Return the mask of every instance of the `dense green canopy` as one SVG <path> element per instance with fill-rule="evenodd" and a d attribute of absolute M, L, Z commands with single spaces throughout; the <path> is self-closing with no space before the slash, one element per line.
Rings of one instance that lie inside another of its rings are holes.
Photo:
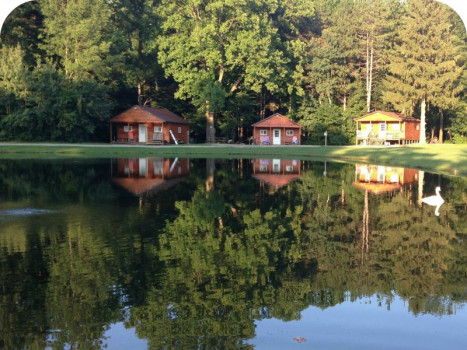
<path fill-rule="evenodd" d="M 355 136 L 353 118 L 373 109 L 389 109 L 422 119 L 422 140 L 446 130 L 446 138 L 458 142 L 465 140 L 467 111 L 465 95 L 466 33 L 463 23 L 450 8 L 433 0 L 219 0 L 42 0 L 23 4 L 10 15 L 2 28 L 0 50 L 0 139 L 23 140 L 53 140 L 74 141 L 107 140 L 109 118 L 134 104 L 164 106 L 190 120 L 196 141 L 211 141 L 216 136 L 225 136 L 236 141 L 243 141 L 251 135 L 251 124 L 277 111 L 304 125 L 305 144 L 318 142 L 323 130 L 330 130 L 330 144 L 348 144 Z"/>

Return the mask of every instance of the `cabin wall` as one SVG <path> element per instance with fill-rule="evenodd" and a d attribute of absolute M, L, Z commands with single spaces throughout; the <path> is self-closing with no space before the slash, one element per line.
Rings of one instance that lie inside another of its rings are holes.
<path fill-rule="evenodd" d="M 143 123 L 146 125 L 147 135 L 147 142 L 152 142 L 154 135 L 154 127 L 158 126 L 162 126 L 162 135 L 164 143 L 174 143 L 174 142 L 169 132 L 171 129 L 176 139 L 185 143 L 189 143 L 189 133 L 190 129 L 188 124 L 163 123 Z M 116 139 L 111 141 L 124 142 L 130 142 L 132 138 L 134 142 L 139 142 L 139 123 L 115 123 L 117 128 L 116 135 Z M 129 126 L 133 127 L 131 132 L 125 132 L 124 129 L 125 126 Z M 180 132 L 178 131 L 180 126 Z"/>
<path fill-rule="evenodd" d="M 300 162 L 296 160 L 292 160 L 284 159 L 279 160 L 279 165 L 278 169 L 274 169 L 274 159 L 255 159 L 253 166 L 253 173 L 256 174 L 266 173 L 271 174 L 300 174 Z"/>
<path fill-rule="evenodd" d="M 293 138 L 296 137 L 299 145 L 301 142 L 301 133 L 300 129 L 296 128 L 287 128 L 267 127 L 263 127 L 257 126 L 253 128 L 253 138 L 256 144 L 260 144 L 263 136 L 268 136 L 271 145 L 273 141 L 273 129 L 281 129 L 281 145 L 292 144 Z M 260 135 L 260 130 L 267 130 L 267 135 Z M 287 136 L 287 130 L 293 131 L 293 135 Z"/>
<path fill-rule="evenodd" d="M 418 122 L 411 122 L 407 121 L 406 123 L 405 121 L 405 140 L 409 140 L 418 141 L 420 140 L 420 123 Z"/>
<path fill-rule="evenodd" d="M 189 165 L 189 159 L 177 159 L 176 163 L 174 159 L 154 157 L 147 157 L 149 158 L 123 158 L 118 160 L 117 167 L 117 172 L 120 177 L 133 178 L 145 178 L 150 179 L 159 178 L 170 179 L 188 175 L 190 170 Z M 141 159 L 145 159 L 144 173 L 140 173 L 140 169 Z"/>
<path fill-rule="evenodd" d="M 136 140 L 137 135 L 138 131 L 138 125 L 135 123 L 115 123 L 117 124 L 116 129 L 117 127 L 116 136 L 116 140 L 112 140 L 112 141 L 123 142 L 124 140 L 128 141 L 131 137 L 132 135 L 135 140 Z M 124 130 L 124 126 L 131 126 L 133 131 L 129 132 L 125 132 Z"/>
<path fill-rule="evenodd" d="M 185 124 L 165 123 L 164 124 L 163 133 L 164 136 L 164 140 L 168 141 L 170 143 L 174 143 L 173 139 L 170 134 L 169 130 L 171 130 L 177 140 L 182 142 L 185 143 L 189 143 L 189 132 L 190 130 L 189 125 Z"/>

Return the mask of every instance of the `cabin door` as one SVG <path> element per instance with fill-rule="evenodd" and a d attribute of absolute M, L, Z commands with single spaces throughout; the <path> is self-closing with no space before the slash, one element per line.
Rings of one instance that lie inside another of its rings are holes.
<path fill-rule="evenodd" d="M 386 123 L 380 123 L 379 126 L 379 138 L 381 139 L 385 139 L 386 137 Z"/>
<path fill-rule="evenodd" d="M 281 169 L 281 160 L 279 159 L 273 159 L 272 163 L 273 167 L 272 169 L 273 173 L 280 173 Z"/>
<path fill-rule="evenodd" d="M 139 124 L 139 141 L 140 143 L 147 142 L 147 129 L 145 124 Z"/>
<path fill-rule="evenodd" d="M 148 174 L 147 158 L 139 158 L 139 176 L 142 177 L 146 177 Z"/>
<path fill-rule="evenodd" d="M 280 145 L 281 143 L 281 130 L 279 129 L 273 129 L 273 145 Z"/>

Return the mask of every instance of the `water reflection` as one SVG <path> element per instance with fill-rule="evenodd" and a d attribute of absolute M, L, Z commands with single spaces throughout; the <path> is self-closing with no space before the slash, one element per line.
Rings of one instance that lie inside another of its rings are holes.
<path fill-rule="evenodd" d="M 138 196 L 140 209 L 142 208 L 144 198 L 153 194 L 154 192 L 167 189 L 186 179 L 189 175 L 190 171 L 188 159 L 151 158 L 146 157 L 144 158 L 124 158 L 113 160 L 111 166 L 112 182 L 123 188 L 134 195 Z"/>
<path fill-rule="evenodd" d="M 395 167 L 361 164 L 357 164 L 355 167 L 355 177 L 354 186 L 361 189 L 366 190 L 373 194 L 380 194 L 386 192 L 398 191 L 405 185 L 418 183 L 419 177 L 419 172 L 418 170 Z"/>
<path fill-rule="evenodd" d="M 296 180 L 300 179 L 300 161 L 296 160 L 278 159 L 256 159 L 252 161 L 253 163 L 252 176 L 261 182 L 266 184 L 273 189 L 278 189 Z"/>
<path fill-rule="evenodd" d="M 421 200 L 422 202 L 427 204 L 431 206 L 435 206 L 435 215 L 438 216 L 439 216 L 439 210 L 441 206 L 444 202 L 444 200 L 441 196 L 440 193 L 441 189 L 438 185 L 435 190 L 436 192 L 436 194 L 432 196 L 426 197 Z"/>
<path fill-rule="evenodd" d="M 263 191 L 257 175 L 288 176 L 286 166 L 294 166 L 293 161 L 269 162 L 238 160 L 193 160 L 145 158 L 130 160 L 95 160 L 78 163 L 63 161 L 0 161 L 0 209 L 21 208 L 49 208 L 61 214 L 30 216 L 0 225 L 0 327 L 0 348 L 71 348 L 100 349 L 110 342 L 106 338 L 117 325 L 133 330 L 127 334 L 146 340 L 141 348 L 250 348 L 261 343 L 256 325 L 265 320 L 292 321 L 307 327 L 302 316 L 311 308 L 332 319 L 332 326 L 318 330 L 321 337 L 333 338 L 336 329 L 351 331 L 359 349 L 380 348 L 377 336 L 371 344 L 364 343 L 366 327 L 355 327 L 355 319 L 376 325 L 381 323 L 368 315 L 359 300 L 370 299 L 382 304 L 397 324 L 402 316 L 410 329 L 416 328 L 421 317 L 408 316 L 435 315 L 439 321 L 423 330 L 435 336 L 451 331 L 445 347 L 456 350 L 466 339 L 466 332 L 452 332 L 452 322 L 461 323 L 466 317 L 466 260 L 467 256 L 465 191 L 467 179 L 426 174 L 403 170 L 386 169 L 380 179 L 398 180 L 398 188 L 389 192 L 363 190 L 355 183 L 367 184 L 365 175 L 353 165 L 326 163 L 326 177 L 323 177 L 324 163 L 297 162 L 292 176 L 300 176 L 286 186 L 269 185 L 274 191 Z M 442 187 L 446 200 L 441 217 L 426 216 L 418 203 L 422 191 L 428 192 L 438 185 Z M 122 186 L 118 180 L 166 180 L 171 186 Z M 299 336 L 321 349 L 314 334 L 301 332 L 286 338 L 291 342 Z M 403 340 L 410 349 L 429 348 L 415 337 Z M 376 328 L 374 334 L 382 332 L 397 340 L 400 329 Z M 336 311 L 342 308 L 352 308 L 352 319 L 343 319 Z M 135 203 L 135 196 L 145 198 L 141 203 Z M 382 169 L 374 167 L 373 173 L 382 174 Z M 394 300 L 401 300 L 393 313 Z"/>

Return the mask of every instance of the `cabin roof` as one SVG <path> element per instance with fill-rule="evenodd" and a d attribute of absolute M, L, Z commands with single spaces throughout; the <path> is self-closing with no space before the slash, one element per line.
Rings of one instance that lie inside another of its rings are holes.
<path fill-rule="evenodd" d="M 261 127 L 292 128 L 302 128 L 299 124 L 294 122 L 287 117 L 282 115 L 278 113 L 276 113 L 256 123 L 252 124 L 253 127 Z"/>
<path fill-rule="evenodd" d="M 273 187 L 278 188 L 285 186 L 288 184 L 301 178 L 301 174 L 263 174 L 259 173 L 261 174 L 256 174 L 252 175 L 252 177 L 264 182 Z"/>
<path fill-rule="evenodd" d="M 184 180 L 187 177 L 180 177 L 172 179 L 152 178 L 120 178 L 116 177 L 111 179 L 112 181 L 129 192 L 135 195 L 140 195 L 147 192 L 152 191 L 159 190 L 163 190 L 167 189 Z"/>
<path fill-rule="evenodd" d="M 373 111 L 356 118 L 353 119 L 356 121 L 388 121 L 392 120 L 399 121 L 405 121 L 420 122 L 420 120 L 412 117 L 407 117 L 400 113 L 387 111 Z"/>
<path fill-rule="evenodd" d="M 180 124 L 188 124 L 190 123 L 181 117 L 165 108 L 155 108 L 139 106 L 136 105 L 119 114 L 110 120 L 111 123 L 119 122 L 130 123 L 160 123 L 160 122 L 164 123 L 168 122 Z"/>
<path fill-rule="evenodd" d="M 371 193 L 374 194 L 378 194 L 386 192 L 397 191 L 401 189 L 401 185 L 397 183 L 384 183 L 362 182 L 353 182 L 353 186 L 363 190 L 367 190 Z"/>

